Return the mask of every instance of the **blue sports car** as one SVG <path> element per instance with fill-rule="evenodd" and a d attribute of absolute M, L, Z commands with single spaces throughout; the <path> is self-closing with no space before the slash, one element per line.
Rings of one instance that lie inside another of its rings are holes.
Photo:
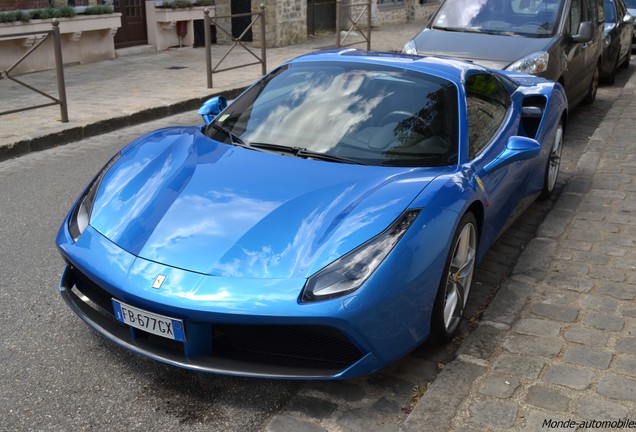
<path fill-rule="evenodd" d="M 316 379 L 348 378 L 373 373 L 409 352 L 431 336 L 440 342 L 454 337 L 469 297 L 474 269 L 501 232 L 539 196 L 550 196 L 557 180 L 568 104 L 561 85 L 537 77 L 485 69 L 477 65 L 456 60 L 351 50 L 311 53 L 277 67 L 228 105 L 222 96 L 207 101 L 199 112 L 206 119 L 203 126 L 165 128 L 143 136 L 119 151 L 87 186 L 63 222 L 56 241 L 66 265 L 58 290 L 71 309 L 95 330 L 121 346 L 154 359 L 193 370 L 245 376 Z"/>

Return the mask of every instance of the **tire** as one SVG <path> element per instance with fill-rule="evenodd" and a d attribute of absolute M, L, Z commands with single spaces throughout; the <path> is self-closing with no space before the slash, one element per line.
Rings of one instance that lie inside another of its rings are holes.
<path fill-rule="evenodd" d="M 544 176 L 544 185 L 539 198 L 544 200 L 549 198 L 553 194 L 556 184 L 560 168 L 564 129 L 562 121 L 559 121 L 548 159 Z"/>
<path fill-rule="evenodd" d="M 472 283 L 476 260 L 477 244 L 477 223 L 474 215 L 469 211 L 462 218 L 453 236 L 451 245 L 434 305 L 431 326 L 431 339 L 436 342 L 443 343 L 453 338 L 457 332 L 461 319 L 463 315 Z"/>
<path fill-rule="evenodd" d="M 598 88 L 599 81 L 600 69 L 599 63 L 597 63 L 594 71 L 588 92 L 587 96 L 583 99 L 583 103 L 588 104 L 592 104 L 595 100 Z"/>
<path fill-rule="evenodd" d="M 621 63 L 621 68 L 625 68 L 625 69 L 629 68 L 631 61 L 631 48 L 627 53 L 626 58 L 622 64 Z"/>
<path fill-rule="evenodd" d="M 605 75 L 607 76 L 602 77 L 602 81 L 603 83 L 608 85 L 612 85 L 615 83 L 617 70 L 619 66 L 619 55 L 617 52 L 616 57 L 616 58 L 613 63 L 612 69 L 609 74 Z"/>

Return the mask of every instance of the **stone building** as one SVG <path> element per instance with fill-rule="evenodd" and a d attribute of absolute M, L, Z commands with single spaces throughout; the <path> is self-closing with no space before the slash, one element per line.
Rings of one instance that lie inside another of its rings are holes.
<path fill-rule="evenodd" d="M 233 13 L 237 13 L 237 3 L 243 3 L 242 11 L 248 5 L 247 9 L 257 13 L 262 3 L 265 7 L 266 37 L 268 47 L 279 47 L 298 43 L 307 40 L 309 34 L 328 31 L 335 31 L 336 8 L 338 3 L 334 0 L 250 0 L 233 0 L 215 0 L 216 16 L 227 16 Z M 431 15 L 439 6 L 440 2 L 436 0 L 371 0 L 372 26 L 422 20 Z M 357 18 L 364 7 L 359 5 L 366 4 L 366 0 L 340 0 L 341 30 L 349 29 L 350 23 L 347 17 Z M 241 34 L 241 27 L 236 28 L 237 23 L 228 19 L 221 24 L 226 28 L 231 28 L 234 38 Z M 260 22 L 256 21 L 252 33 L 252 37 L 256 46 L 260 46 Z M 217 32 L 217 36 L 219 43 L 227 42 L 230 38 Z M 366 15 L 364 15 L 360 24 L 366 24 Z"/>

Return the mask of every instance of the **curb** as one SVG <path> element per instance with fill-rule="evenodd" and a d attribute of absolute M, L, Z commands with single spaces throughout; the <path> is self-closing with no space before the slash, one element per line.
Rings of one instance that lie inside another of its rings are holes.
<path fill-rule="evenodd" d="M 167 117 L 189 111 L 196 110 L 209 98 L 222 95 L 230 99 L 235 98 L 249 86 L 239 87 L 239 88 L 220 91 L 204 96 L 181 101 L 168 105 L 143 109 L 133 114 L 114 117 L 81 126 L 72 127 L 63 131 L 15 142 L 12 146 L 0 146 L 0 162 L 5 160 L 22 156 L 29 153 L 43 150 L 110 132 L 127 127 Z"/>

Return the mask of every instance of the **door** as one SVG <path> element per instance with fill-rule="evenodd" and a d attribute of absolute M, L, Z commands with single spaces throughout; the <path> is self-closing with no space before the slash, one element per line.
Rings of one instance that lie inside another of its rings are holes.
<path fill-rule="evenodd" d="M 335 30 L 336 24 L 336 0 L 307 0 L 307 24 L 308 34 L 315 34 L 321 32 Z"/>
<path fill-rule="evenodd" d="M 115 49 L 147 44 L 147 30 L 146 25 L 145 0 L 114 0 L 113 5 L 115 12 L 119 12 L 122 14 L 121 19 L 122 26 L 117 32 L 114 39 Z"/>
<path fill-rule="evenodd" d="M 236 38 L 240 37 L 243 32 L 249 27 L 252 21 L 252 17 L 249 15 L 242 17 L 234 17 L 231 19 L 232 23 L 232 36 Z M 231 15 L 251 13 L 251 0 L 231 0 Z M 252 41 L 252 29 L 250 28 L 241 40 L 244 41 Z"/>
<path fill-rule="evenodd" d="M 473 167 L 471 171 L 482 177 L 475 180 L 488 198 L 491 223 L 484 227 L 485 238 L 492 238 L 515 219 L 527 204 L 526 195 L 531 192 L 527 186 L 532 183 L 531 174 L 532 161 L 524 160 L 516 161 L 491 172 L 486 172 L 483 168 L 493 161 L 505 150 L 508 138 L 515 133 L 514 127 L 510 127 L 506 130 L 502 129 L 506 122 L 511 105 L 510 96 L 500 82 L 492 74 L 478 73 L 466 77 L 466 103 L 468 126 L 468 161 Z"/>

